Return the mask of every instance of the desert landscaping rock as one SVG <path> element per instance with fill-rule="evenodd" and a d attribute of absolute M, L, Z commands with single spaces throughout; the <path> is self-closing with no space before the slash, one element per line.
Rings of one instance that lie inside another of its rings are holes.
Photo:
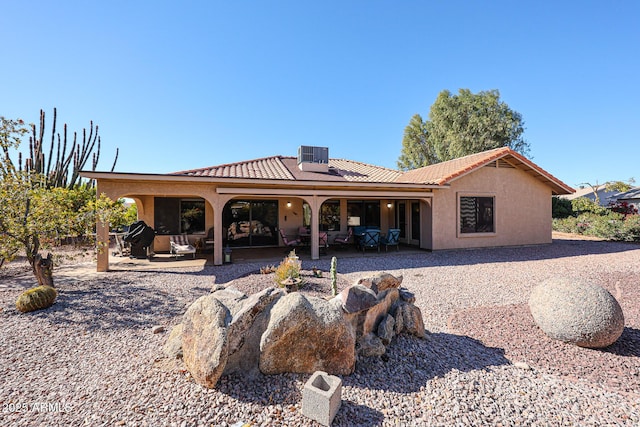
<path fill-rule="evenodd" d="M 272 309 L 268 326 L 262 337 L 260 348 L 260 371 L 266 374 L 295 373 L 312 373 L 319 370 L 334 375 L 348 375 L 353 372 L 355 365 L 355 334 L 343 316 L 341 306 L 334 302 L 315 297 L 307 297 L 297 291 L 279 299 Z"/>
<path fill-rule="evenodd" d="M 260 346 L 261 337 L 268 325 L 270 307 L 280 298 L 286 294 L 283 290 L 272 287 L 251 295 L 242 300 L 241 304 L 232 311 L 232 320 L 228 327 L 228 358 L 224 373 L 225 375 L 237 372 L 252 373 L 259 368 Z"/>
<path fill-rule="evenodd" d="M 376 331 L 380 323 L 386 316 L 389 312 L 391 308 L 398 299 L 399 297 L 399 292 L 397 288 L 388 288 L 377 294 L 378 303 L 366 311 L 364 321 L 362 334 L 365 335 Z"/>
<path fill-rule="evenodd" d="M 377 294 L 387 289 L 392 288 L 399 288 L 403 280 L 403 276 L 401 275 L 397 277 L 391 274 L 384 272 L 379 272 L 371 276 L 362 278 L 357 281 L 357 284 L 365 286 L 371 289 Z"/>
<path fill-rule="evenodd" d="M 451 425 L 606 426 L 637 427 L 640 423 L 640 288 L 640 245 L 567 239 L 537 247 L 414 253 L 367 254 L 357 258 L 339 257 L 338 290 L 381 270 L 404 277 L 402 285 L 414 293 L 428 333 L 423 340 L 401 334 L 386 348 L 385 358 L 374 357 L 359 361 L 353 375 L 343 376 L 342 403 L 332 426 L 447 426 Z M 302 391 L 311 374 L 256 375 L 250 379 L 235 374 L 221 377 L 213 390 L 198 385 L 182 364 L 170 369 L 158 362 L 168 334 L 150 334 L 152 325 L 168 325 L 167 330 L 180 323 L 185 311 L 198 297 L 209 294 L 212 284 L 231 285 L 249 296 L 273 284 L 257 273 L 266 262 L 239 263 L 203 268 L 165 268 L 161 271 L 116 271 L 95 274 L 95 265 L 55 268 L 59 300 L 50 308 L 24 316 L 13 306 L 18 295 L 35 283 L 27 265 L 16 264 L 0 271 L 0 380 L 1 425 L 15 427 L 87 425 L 176 426 L 231 426 L 242 420 L 254 426 L 318 426 L 301 413 Z M 548 339 L 533 323 L 527 304 L 532 287 L 559 273 L 600 284 L 619 298 L 627 322 L 622 336 L 606 350 L 587 349 Z M 309 273 L 306 294 L 324 298 L 330 295 L 330 282 L 313 279 Z M 63 411 L 15 411 L 16 404 L 43 402 L 62 405 Z M 324 256 L 319 260 L 303 261 L 303 267 L 313 265 L 328 272 L 331 257 Z M 464 334 L 448 329 L 447 320 L 459 312 Z M 525 362 L 531 369 L 515 367 L 514 362 Z"/>
<path fill-rule="evenodd" d="M 183 323 L 182 342 L 183 360 L 189 371 L 198 383 L 209 388 L 215 387 L 226 366 L 228 353 L 227 336 L 227 325 L 231 319 L 230 313 L 227 307 L 214 297 L 214 293 L 199 298 L 185 313 Z"/>
<path fill-rule="evenodd" d="M 360 284 L 356 284 L 348 287 L 339 293 L 339 297 L 344 311 L 349 314 L 356 313 L 369 309 L 378 303 L 376 292 L 365 286 Z"/>
<path fill-rule="evenodd" d="M 402 328 L 398 332 L 406 332 L 420 338 L 424 338 L 426 333 L 422 314 L 420 309 L 414 305 L 402 302 L 397 306 L 396 319 L 402 318 L 401 323 Z"/>
<path fill-rule="evenodd" d="M 380 323 L 378 327 L 378 331 L 377 334 L 380 339 L 385 346 L 389 345 L 395 335 L 395 321 L 394 317 L 388 314 Z"/>
<path fill-rule="evenodd" d="M 171 359 L 178 359 L 183 357 L 182 346 L 182 341 L 183 323 L 179 323 L 179 324 L 173 327 L 168 337 L 166 342 L 163 347 L 163 351 L 166 356 Z"/>
<path fill-rule="evenodd" d="M 624 317 L 622 309 L 616 299 L 605 289 L 595 284 L 575 279 L 552 278 L 534 288 L 529 299 L 529 308 L 536 323 L 546 335 L 553 339 L 583 347 L 594 348 L 606 347 L 614 343 L 622 334 L 624 327 Z"/>

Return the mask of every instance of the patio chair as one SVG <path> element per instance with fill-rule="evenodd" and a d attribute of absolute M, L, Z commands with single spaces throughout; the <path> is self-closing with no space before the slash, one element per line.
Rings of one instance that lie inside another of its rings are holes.
<path fill-rule="evenodd" d="M 289 239 L 282 228 L 280 228 L 279 231 L 283 242 L 288 248 L 293 247 L 300 245 L 301 241 L 299 238 L 293 239 Z"/>
<path fill-rule="evenodd" d="M 349 227 L 346 235 L 339 235 L 334 238 L 334 244 L 338 245 L 339 249 L 349 244 L 353 236 L 353 229 Z"/>
<path fill-rule="evenodd" d="M 360 245 L 364 254 L 365 249 L 372 249 L 374 248 L 380 251 L 380 229 L 368 229 L 364 231 L 364 232 L 360 241 Z"/>
<path fill-rule="evenodd" d="M 319 251 L 324 254 L 328 253 L 327 252 L 327 248 L 329 247 L 328 240 L 328 233 L 326 232 L 319 232 Z"/>
<path fill-rule="evenodd" d="M 364 235 L 364 233 L 367 228 L 366 226 L 354 226 L 353 229 L 354 242 L 357 250 L 359 250 L 362 248 L 361 243 L 361 241 Z"/>
<path fill-rule="evenodd" d="M 203 251 L 206 252 L 210 250 L 213 251 L 214 245 L 214 229 L 212 226 L 208 231 L 205 237 L 201 238 L 199 242 L 201 242 L 199 244 Z"/>
<path fill-rule="evenodd" d="M 395 245 L 397 249 L 398 252 L 399 250 L 399 243 L 400 229 L 389 229 L 387 235 L 382 237 L 381 238 L 381 245 L 385 245 L 385 251 L 388 251 L 388 247 L 390 246 L 394 246 Z"/>
<path fill-rule="evenodd" d="M 186 235 L 184 233 L 180 235 L 170 235 L 170 253 L 175 256 L 176 260 L 180 256 L 187 254 L 191 254 L 195 260 L 196 248 L 190 244 Z"/>

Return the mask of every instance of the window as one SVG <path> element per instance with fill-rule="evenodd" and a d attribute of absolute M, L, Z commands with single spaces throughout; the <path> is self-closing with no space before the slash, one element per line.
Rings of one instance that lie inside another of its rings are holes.
<path fill-rule="evenodd" d="M 330 200 L 323 203 L 320 209 L 319 222 L 319 231 L 340 231 L 340 200 Z M 311 225 L 311 216 L 312 214 L 310 205 L 306 202 L 303 202 L 303 226 L 309 228 Z"/>
<path fill-rule="evenodd" d="M 492 233 L 495 231 L 494 222 L 494 197 L 477 197 L 465 196 L 459 198 L 460 216 L 460 233 Z"/>
<path fill-rule="evenodd" d="M 319 219 L 320 225 L 320 231 L 340 231 L 340 202 L 337 200 L 330 200 L 323 203 L 320 209 L 320 215 Z"/>
<path fill-rule="evenodd" d="M 205 233 L 205 203 L 204 199 L 194 199 L 164 198 L 156 197 L 154 200 L 154 227 L 157 234 L 165 235 L 186 233 L 189 234 Z"/>
<path fill-rule="evenodd" d="M 180 215 L 181 233 L 193 234 L 205 232 L 205 205 L 204 200 L 180 200 Z"/>
<path fill-rule="evenodd" d="M 380 227 L 380 205 L 379 201 L 363 201 L 349 200 L 347 203 L 347 207 L 348 225 L 360 225 L 370 227 Z"/>

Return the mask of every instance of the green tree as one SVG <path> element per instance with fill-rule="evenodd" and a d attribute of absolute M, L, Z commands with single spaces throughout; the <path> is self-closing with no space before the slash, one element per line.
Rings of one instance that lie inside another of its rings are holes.
<path fill-rule="evenodd" d="M 39 253 L 43 242 L 52 242 L 62 233 L 66 233 L 69 226 L 67 208 L 61 206 L 58 193 L 45 188 L 44 179 L 39 179 L 25 171 L 18 171 L 14 174 L 6 175 L 0 182 L 0 198 L 3 202 L 0 206 L 0 246 L 7 260 L 11 260 L 16 254 L 18 248 L 24 250 L 27 259 L 40 285 L 49 284 L 44 282 L 40 267 L 42 258 Z M 43 263 L 50 271 L 50 263 Z"/>
<path fill-rule="evenodd" d="M 96 200 L 94 188 L 86 183 L 69 186 L 66 179 L 59 180 L 52 174 L 44 174 L 50 168 L 43 169 L 44 159 L 40 146 L 33 154 L 34 146 L 33 139 L 29 140 L 31 155 L 23 165 L 21 155 L 16 165 L 10 157 L 10 150 L 17 150 L 24 135 L 28 132 L 22 120 L 11 120 L 0 116 L 0 145 L 3 155 L 0 161 L 0 238 L 0 266 L 7 260 L 13 259 L 19 250 L 23 250 L 39 284 L 53 284 L 51 273 L 51 254 L 44 260 L 39 253 L 41 247 L 55 244 L 60 238 L 81 230 L 93 230 L 97 214 L 108 222 L 115 218 L 125 216 L 127 210 L 121 202 L 113 202 L 102 196 Z M 83 163 L 76 162 L 72 171 L 56 166 L 52 171 L 72 173 Z M 88 217 L 93 221 L 90 226 L 82 221 L 82 217 Z M 82 149 L 91 152 L 92 148 L 83 144 Z M 85 151 L 80 157 L 87 157 Z M 71 180 L 77 182 L 73 175 Z"/>
<path fill-rule="evenodd" d="M 12 162 L 9 161 L 9 150 L 17 148 L 19 146 L 22 136 L 28 132 L 22 120 L 10 120 L 0 116 L 0 146 L 3 152 L 3 157 L 0 161 L 0 200 L 3 200 L 0 204 L 0 230 L 0 240 L 0 268 L 5 261 L 13 259 L 21 247 L 20 242 L 15 239 L 10 238 L 2 231 L 4 228 L 3 224 L 8 220 L 3 219 L 3 212 L 13 201 L 11 194 L 16 190 L 12 188 L 15 183 L 5 182 L 8 177 L 13 177 L 17 172 Z"/>
<path fill-rule="evenodd" d="M 423 122 L 414 115 L 405 131 L 402 151 L 397 165 L 402 169 L 409 169 L 452 159 L 500 147 L 509 147 L 526 156 L 529 152 L 529 143 L 523 138 L 524 122 L 521 115 L 502 101 L 498 90 L 482 91 L 476 94 L 467 89 L 460 89 L 457 96 L 445 89 L 440 93 L 431 107 L 428 120 Z"/>
<path fill-rule="evenodd" d="M 439 162 L 434 149 L 428 137 L 427 122 L 425 122 L 419 114 L 415 114 L 411 119 L 409 123 L 405 128 L 402 143 L 402 149 L 401 154 L 397 163 L 399 169 L 405 170 L 415 169 Z"/>
<path fill-rule="evenodd" d="M 572 208 L 572 204 L 570 200 L 556 196 L 552 196 L 552 218 L 566 218 L 572 215 L 573 211 Z"/>

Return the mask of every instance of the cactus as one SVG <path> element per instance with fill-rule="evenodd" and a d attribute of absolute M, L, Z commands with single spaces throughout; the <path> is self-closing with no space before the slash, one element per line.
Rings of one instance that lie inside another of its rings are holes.
<path fill-rule="evenodd" d="M 16 302 L 16 308 L 21 312 L 29 312 L 50 307 L 54 302 L 57 296 L 57 292 L 53 287 L 47 286 L 37 286 L 22 293 L 18 298 Z"/>
<path fill-rule="evenodd" d="M 330 271 L 331 279 L 332 293 L 335 297 L 337 294 L 337 259 L 336 257 L 332 257 L 331 262 L 331 267 Z"/>

